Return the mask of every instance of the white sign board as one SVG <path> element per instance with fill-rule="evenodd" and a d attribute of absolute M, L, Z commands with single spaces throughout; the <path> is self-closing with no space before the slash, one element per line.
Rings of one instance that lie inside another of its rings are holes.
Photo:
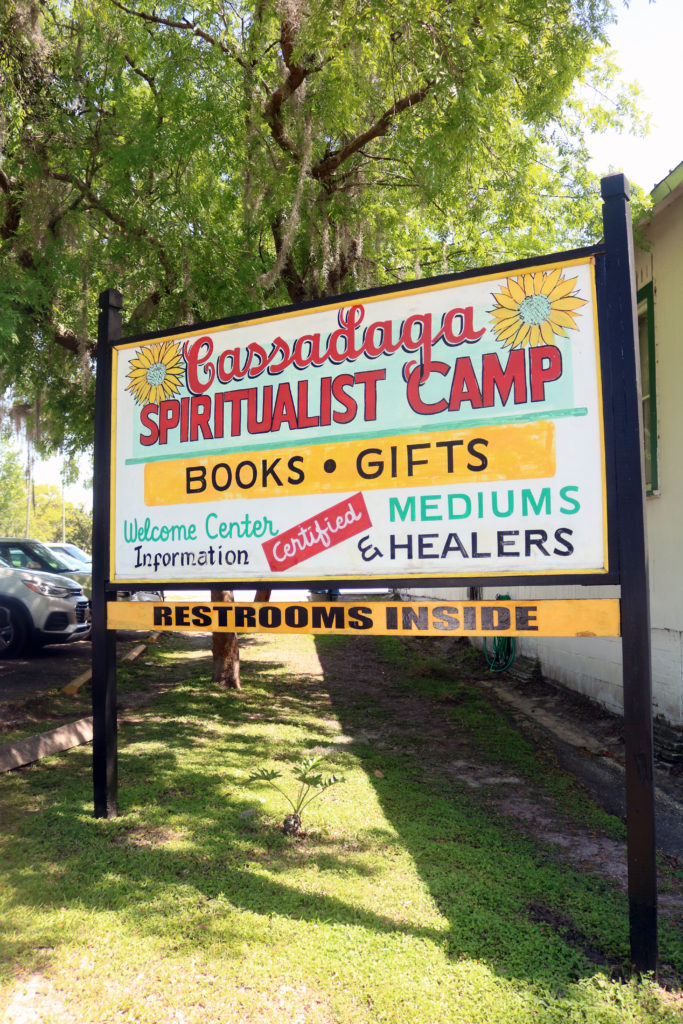
<path fill-rule="evenodd" d="M 116 582 L 305 581 L 577 574 L 607 572 L 607 529 L 599 348 L 592 258 L 586 257 L 501 274 L 438 282 L 223 325 L 118 345 L 113 352 L 112 580 Z"/>

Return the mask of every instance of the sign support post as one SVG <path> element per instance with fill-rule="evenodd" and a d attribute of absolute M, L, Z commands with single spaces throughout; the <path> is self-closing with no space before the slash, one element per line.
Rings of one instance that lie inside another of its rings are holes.
<path fill-rule="evenodd" d="M 642 442 L 642 417 L 639 363 L 637 355 L 637 317 L 629 183 L 623 174 L 613 174 L 601 180 L 604 234 L 606 249 L 606 288 L 605 303 L 611 343 L 610 355 L 613 383 L 611 390 L 615 435 L 620 441 L 615 446 L 616 508 L 621 596 L 626 784 L 628 880 L 631 956 L 638 971 L 655 971 L 657 963 L 657 901 L 650 620 L 646 527 L 644 502 L 645 482 Z"/>
<path fill-rule="evenodd" d="M 117 726 L 116 703 L 116 632 L 107 628 L 107 595 L 105 587 L 110 577 L 109 519 L 110 515 L 112 343 L 121 339 L 121 318 L 122 296 L 117 290 L 109 289 L 99 295 L 99 305 L 94 452 L 93 514 L 92 613 L 92 672 L 94 812 L 96 817 L 111 818 L 117 816 Z"/>

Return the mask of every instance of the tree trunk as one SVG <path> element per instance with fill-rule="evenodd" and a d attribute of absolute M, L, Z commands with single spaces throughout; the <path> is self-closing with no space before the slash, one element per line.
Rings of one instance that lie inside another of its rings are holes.
<path fill-rule="evenodd" d="M 213 665 L 212 680 L 227 689 L 241 690 L 239 651 L 237 633 L 215 632 L 212 635 L 212 643 Z M 234 598 L 233 592 L 228 590 L 211 590 L 211 602 L 233 602 Z"/>
<path fill-rule="evenodd" d="M 257 590 L 255 594 L 254 601 L 255 603 L 262 602 L 269 602 L 271 595 L 272 590 Z"/>

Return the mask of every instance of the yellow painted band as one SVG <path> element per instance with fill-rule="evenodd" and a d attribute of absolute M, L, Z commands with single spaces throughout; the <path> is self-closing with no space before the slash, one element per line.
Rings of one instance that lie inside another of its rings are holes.
<path fill-rule="evenodd" d="M 348 602 L 254 603 L 186 602 L 110 602 L 107 606 L 107 628 L 170 631 L 313 634 L 452 636 L 604 637 L 620 635 L 620 603 L 618 599 L 586 599 L 582 600 L 504 601 Z"/>
<path fill-rule="evenodd" d="M 460 431 L 446 431 L 287 447 L 269 451 L 252 450 L 220 455 L 147 463 L 144 472 L 144 496 L 147 507 L 231 499 L 258 499 L 296 495 L 355 492 L 376 489 L 416 487 L 553 477 L 556 469 L 555 425 L 551 420 L 530 423 L 481 427 Z"/>

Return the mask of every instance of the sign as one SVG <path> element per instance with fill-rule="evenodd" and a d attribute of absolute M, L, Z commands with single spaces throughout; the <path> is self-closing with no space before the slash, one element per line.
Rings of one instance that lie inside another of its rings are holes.
<path fill-rule="evenodd" d="M 107 606 L 108 629 L 142 629 L 249 633 L 362 634 L 380 635 L 459 636 L 618 636 L 620 632 L 619 599 L 451 602 L 393 602 L 231 603 L 194 601 L 157 603 L 145 602 L 110 602 Z"/>
<path fill-rule="evenodd" d="M 121 342 L 121 296 L 114 288 L 100 294 L 97 359 L 93 523 L 93 785 L 96 817 L 117 814 L 116 628 L 402 632 L 571 636 L 622 635 L 631 960 L 640 973 L 657 967 L 657 886 L 653 767 L 651 644 L 635 282 L 628 181 L 616 173 L 601 180 L 604 237 L 601 247 L 345 297 L 314 307 L 293 308 Z M 249 583 L 286 590 L 296 583 L 425 581 L 445 587 L 494 582 L 499 575 L 514 583 L 620 584 L 620 602 L 572 602 L 553 619 L 562 602 L 486 602 L 328 606 L 309 611 L 307 605 L 133 604 L 109 602 L 111 593 L 126 586 Z M 603 367 L 607 413 L 603 420 Z"/>
<path fill-rule="evenodd" d="M 356 296 L 323 305 L 168 334 L 157 339 L 117 343 L 113 351 L 112 398 L 111 580 L 116 583 L 199 583 L 225 579 L 239 586 L 253 581 L 405 580 L 607 573 L 608 561 L 604 442 L 593 256 L 585 256 Z"/>

